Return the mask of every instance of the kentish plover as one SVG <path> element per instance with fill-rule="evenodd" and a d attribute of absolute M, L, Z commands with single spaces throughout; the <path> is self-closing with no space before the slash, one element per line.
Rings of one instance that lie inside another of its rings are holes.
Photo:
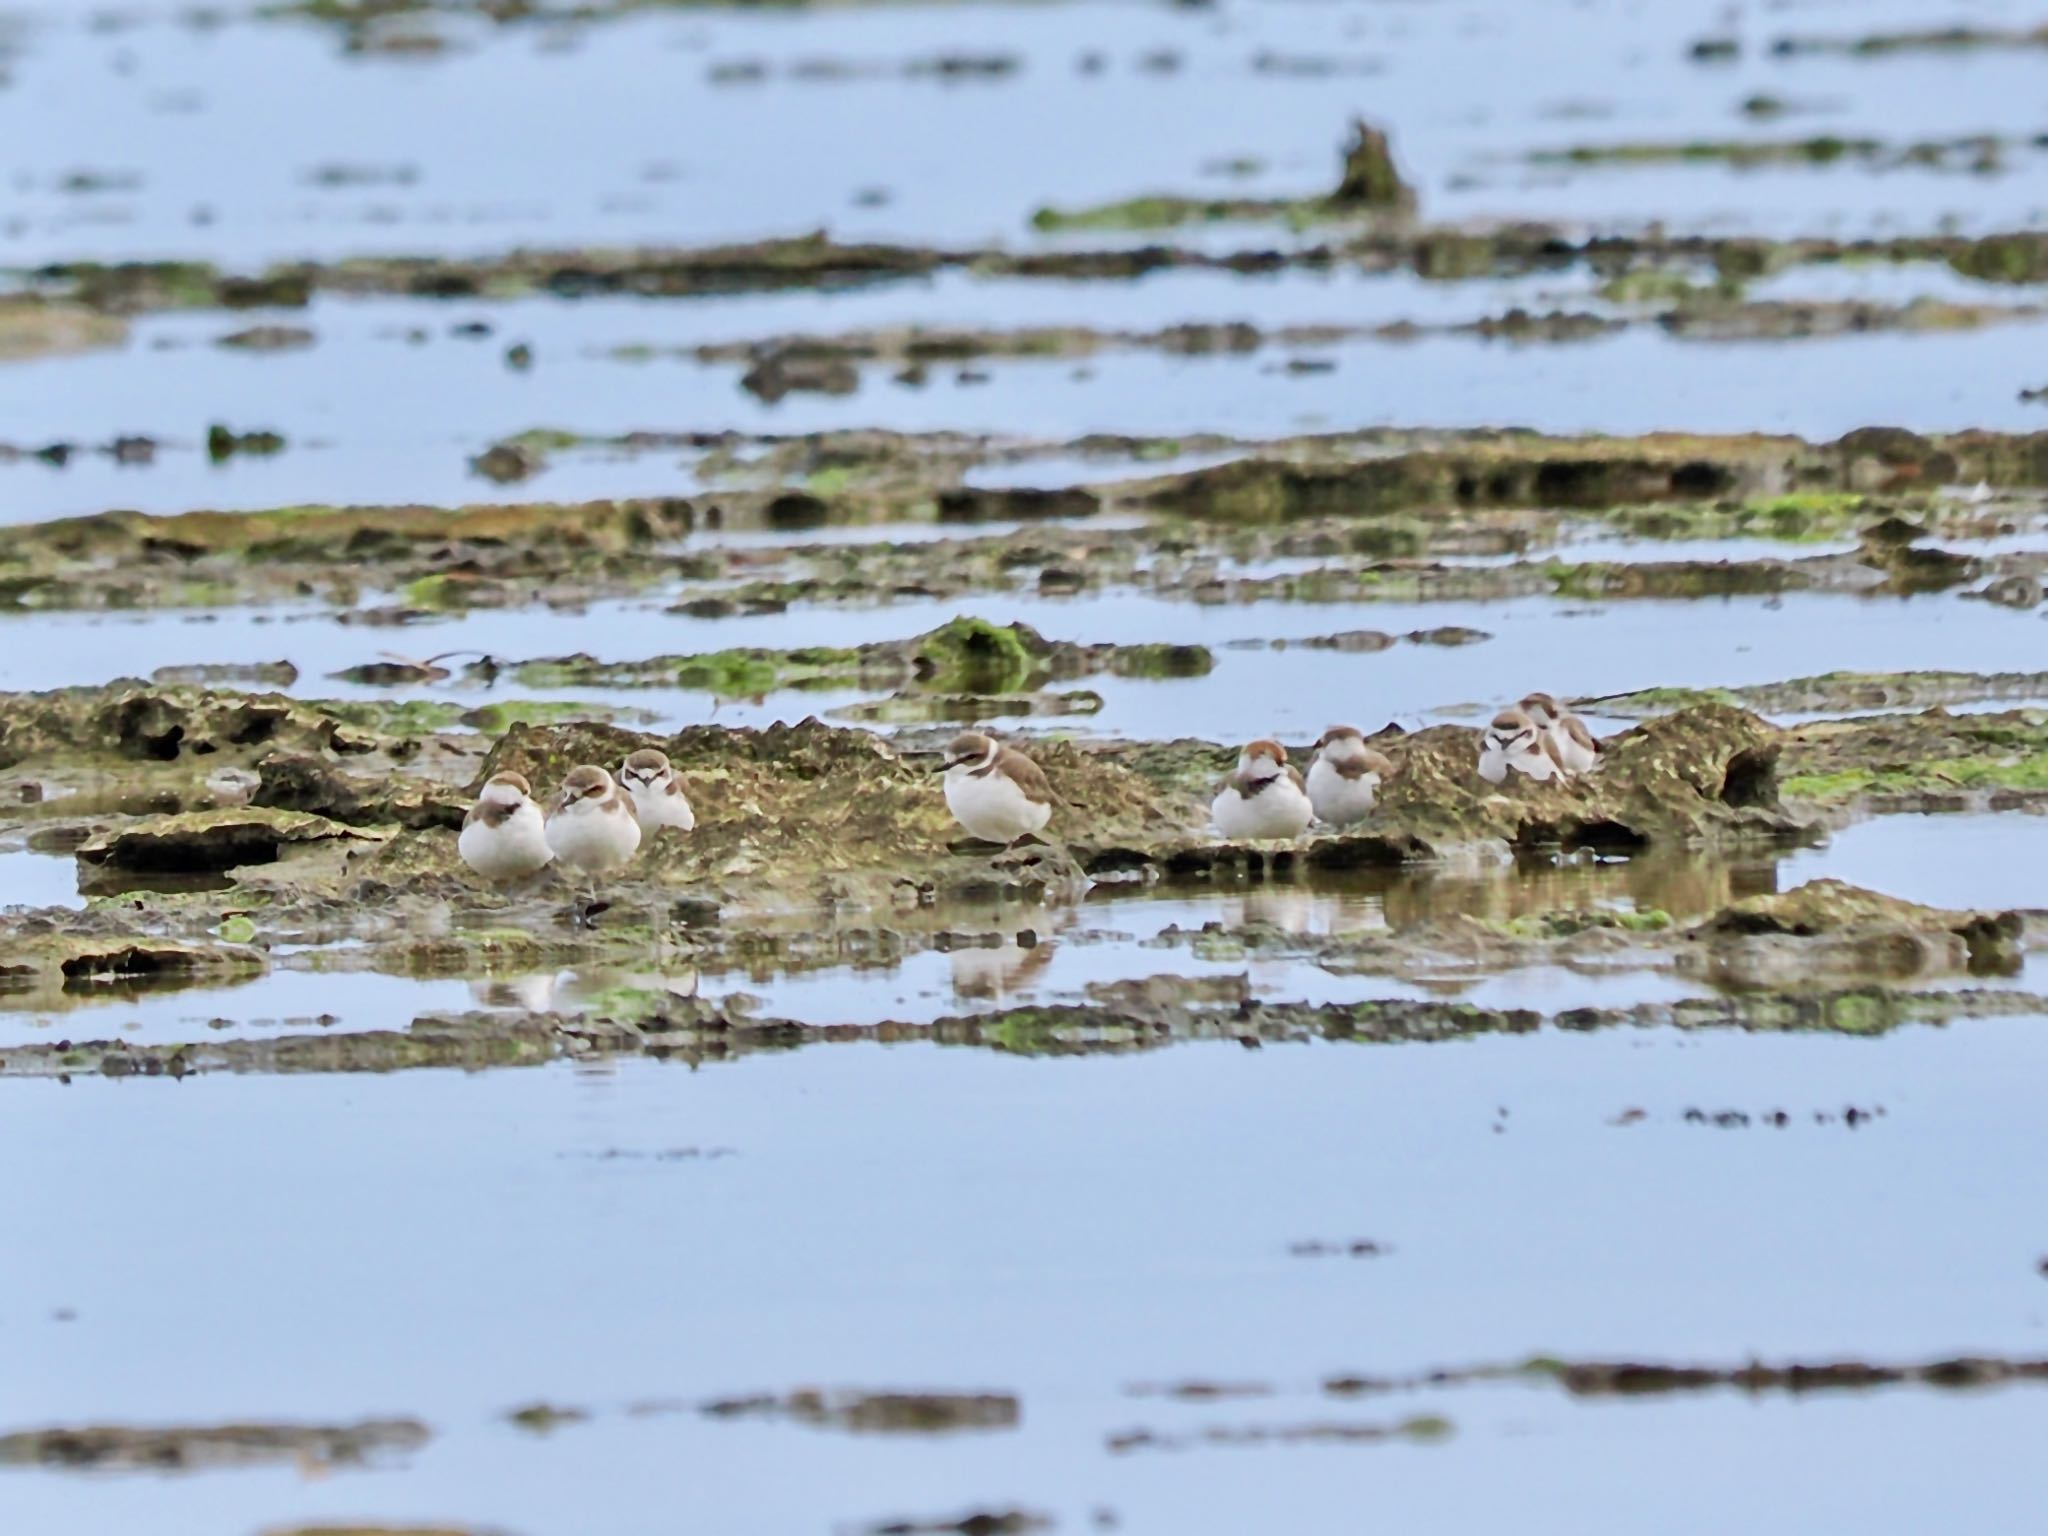
<path fill-rule="evenodd" d="M 1511 769 L 1541 782 L 1564 776 L 1548 733 L 1520 708 L 1502 710 L 1483 734 L 1478 763 L 1479 776 L 1488 783 L 1503 784 Z"/>
<path fill-rule="evenodd" d="M 685 833 L 694 829 L 696 818 L 680 780 L 666 755 L 654 749 L 640 749 L 626 757 L 618 776 L 619 784 L 629 797 L 632 809 L 643 835 L 651 837 L 664 827 L 672 827 Z"/>
<path fill-rule="evenodd" d="M 529 782 L 516 772 L 500 772 L 485 783 L 474 806 L 467 812 L 458 841 L 458 851 L 465 864 L 489 881 L 508 881 L 530 876 L 546 866 L 554 856 L 549 844 L 541 808 L 532 800 Z"/>
<path fill-rule="evenodd" d="M 1260 739 L 1244 747 L 1236 770 L 1226 781 L 1212 803 L 1212 818 L 1219 833 L 1232 840 L 1292 839 L 1300 836 L 1307 828 L 1315 812 L 1300 774 L 1289 765 L 1285 749 L 1273 740 Z"/>
<path fill-rule="evenodd" d="M 944 793 L 949 808 L 962 827 L 975 839 L 1007 845 L 1043 829 L 1051 817 L 1053 794 L 1043 771 L 1020 751 L 1002 745 L 984 733 L 971 731 L 960 734 L 949 744 L 939 771 L 944 773 Z"/>
<path fill-rule="evenodd" d="M 605 769 L 590 764 L 571 769 L 546 820 L 546 840 L 556 859 L 565 867 L 592 880 L 627 865 L 641 843 L 641 830 L 628 801 Z"/>
<path fill-rule="evenodd" d="M 1330 826 L 1343 827 L 1363 819 L 1373 808 L 1377 788 L 1395 767 L 1386 756 L 1365 744 L 1361 731 L 1349 726 L 1332 726 L 1317 743 L 1317 754 L 1306 777 L 1306 787 L 1316 818 Z"/>
<path fill-rule="evenodd" d="M 1524 697 L 1519 707 L 1547 734 L 1555 748 L 1553 755 L 1568 776 L 1591 771 L 1598 764 L 1601 747 L 1580 718 L 1547 693 L 1537 692 Z"/>

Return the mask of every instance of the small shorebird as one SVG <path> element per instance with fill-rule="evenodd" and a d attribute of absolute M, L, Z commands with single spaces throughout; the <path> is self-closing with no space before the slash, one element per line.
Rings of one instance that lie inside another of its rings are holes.
<path fill-rule="evenodd" d="M 1270 739 L 1260 739 L 1244 747 L 1236 770 L 1226 781 L 1212 803 L 1212 818 L 1219 833 L 1232 840 L 1292 839 L 1300 836 L 1307 828 L 1315 811 L 1300 774 L 1288 765 L 1286 749 Z"/>
<path fill-rule="evenodd" d="M 1043 829 L 1051 817 L 1053 794 L 1043 771 L 1025 755 L 980 732 L 968 731 L 954 737 L 937 772 L 943 772 L 946 803 L 957 821 L 975 839 L 1007 845 Z"/>
<path fill-rule="evenodd" d="M 476 803 L 466 815 L 457 845 L 462 861 L 489 881 L 508 881 L 535 874 L 555 857 L 547 838 L 542 812 L 532 798 L 529 782 L 517 772 L 499 772 L 484 784 Z"/>
<path fill-rule="evenodd" d="M 1555 749 L 1553 755 L 1568 776 L 1589 772 L 1598 765 L 1601 747 L 1579 717 L 1547 693 L 1535 692 L 1521 700 L 1520 707 L 1538 727 L 1546 732 Z"/>
<path fill-rule="evenodd" d="M 693 831 L 697 820 L 681 783 L 668 758 L 658 750 L 640 749 L 626 757 L 618 776 L 619 783 L 629 797 L 634 816 L 643 834 L 651 837 L 664 827 L 673 827 L 682 832 Z"/>
<path fill-rule="evenodd" d="M 572 768 L 546 821 L 546 842 L 562 865 L 594 883 L 598 876 L 618 870 L 628 863 L 640 844 L 642 832 L 629 803 L 606 770 L 590 764 Z"/>
<path fill-rule="evenodd" d="M 1361 731 L 1349 726 L 1332 726 L 1317 742 L 1317 754 L 1306 777 L 1306 787 L 1316 818 L 1331 826 L 1345 826 L 1363 819 L 1372 810 L 1378 785 L 1395 770 L 1390 758 L 1365 745 Z"/>
<path fill-rule="evenodd" d="M 1555 754 L 1557 748 L 1548 733 L 1521 707 L 1500 711 L 1483 735 L 1478 764 L 1479 776 L 1488 783 L 1499 784 L 1505 781 L 1511 769 L 1539 781 L 1565 777 L 1564 771 Z"/>

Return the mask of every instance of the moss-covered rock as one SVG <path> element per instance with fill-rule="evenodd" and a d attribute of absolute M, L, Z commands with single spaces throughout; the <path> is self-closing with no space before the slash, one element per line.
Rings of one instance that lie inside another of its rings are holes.
<path fill-rule="evenodd" d="M 1836 810 L 1923 810 L 2015 805 L 2048 799 L 2048 711 L 2029 710 L 1953 715 L 1939 708 L 1912 715 L 1885 715 L 1845 721 L 1819 722 L 1796 728 L 1785 735 L 1783 793 L 1790 799 Z"/>

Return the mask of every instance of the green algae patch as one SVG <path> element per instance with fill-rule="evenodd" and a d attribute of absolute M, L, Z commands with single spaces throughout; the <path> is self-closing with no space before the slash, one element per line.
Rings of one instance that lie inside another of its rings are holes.
<path fill-rule="evenodd" d="M 1783 791 L 1791 799 L 1831 807 L 1894 810 L 1953 809 L 1980 798 L 2030 800 L 2048 794 L 2048 712 L 2033 710 L 1954 715 L 1938 708 L 1911 715 L 1887 715 L 1802 726 L 1787 734 Z"/>
<path fill-rule="evenodd" d="M 1001 626 L 982 619 L 961 617 L 924 636 L 916 646 L 911 660 L 920 681 L 939 690 L 992 694 L 1017 691 L 1028 686 L 1041 658 L 1051 649 L 1035 633 L 1020 626 Z"/>
<path fill-rule="evenodd" d="M 1914 709 L 2005 699 L 2048 699 L 2048 672 L 1971 673 L 1938 671 L 1891 673 L 1835 672 L 1778 683 L 1705 690 L 1658 688 L 1574 701 L 1577 707 L 1606 715 L 1641 716 L 1704 701 L 1735 704 L 1771 714 L 1849 712 Z"/>
<path fill-rule="evenodd" d="M 1105 671 L 1128 676 L 1191 676 L 1204 674 L 1214 663 L 1206 648 L 1150 644 L 1128 646 L 1050 641 L 1028 626 L 961 617 L 919 637 L 852 647 L 748 648 L 614 663 L 582 655 L 510 663 L 509 671 L 522 686 L 554 689 L 586 686 L 679 688 L 708 691 L 722 697 L 756 697 L 784 689 L 858 687 L 968 696 L 1024 695 L 1055 679 L 1077 677 Z"/>

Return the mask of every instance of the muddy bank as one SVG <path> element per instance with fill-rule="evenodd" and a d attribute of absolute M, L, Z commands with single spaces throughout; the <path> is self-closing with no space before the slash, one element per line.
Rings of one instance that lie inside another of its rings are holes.
<path fill-rule="evenodd" d="M 1664 433 L 1631 440 L 1567 440 L 1512 433 L 1468 435 L 1438 448 L 1334 464 L 1254 457 L 1126 488 L 1125 499 L 1150 510 L 1242 522 L 1271 522 L 1311 516 L 1370 515 L 1420 506 L 1541 506 L 1587 508 L 1820 492 L 1909 492 L 1969 481 L 2031 485 L 2048 481 L 2048 434 L 2016 436 L 1975 432 L 1932 438 L 1874 427 L 1823 445 L 1776 437 L 1699 437 Z"/>
<path fill-rule="evenodd" d="M 1531 1035 L 1547 1026 L 1580 1032 L 1630 1027 L 1876 1036 L 1904 1026 L 2048 1014 L 2048 998 L 2012 990 L 1919 991 L 1873 987 L 1839 991 L 1757 992 L 1615 1008 L 1574 1008 L 1554 1014 L 1444 1002 L 1392 1000 L 1330 1005 L 1179 1001 L 1180 978 L 1167 976 L 1148 983 L 1117 984 L 1112 1002 L 1013 1008 L 922 1022 L 824 1026 L 756 1016 L 702 999 L 667 997 L 628 1023 L 596 1013 L 580 1018 L 500 1012 L 422 1016 L 409 1029 L 167 1044 L 100 1040 L 25 1043 L 0 1050 L 0 1077 L 66 1079 L 78 1075 L 175 1079 L 198 1073 L 376 1073 L 425 1068 L 486 1069 L 635 1055 L 692 1065 L 834 1043 L 927 1043 L 1027 1055 L 1121 1054 L 1161 1049 L 1185 1042 L 1420 1044 L 1494 1035 Z"/>
<path fill-rule="evenodd" d="M 97 1471 L 183 1472 L 281 1464 L 326 1471 L 368 1464 L 422 1448 L 431 1437 L 427 1426 L 413 1419 L 372 1419 L 353 1424 L 328 1426 L 256 1422 L 185 1428 L 146 1428 L 110 1425 L 32 1430 L 0 1436 L 0 1464 Z"/>
<path fill-rule="evenodd" d="M 1934 671 L 1906 673 L 1839 672 L 1775 683 L 1714 689 L 1655 689 L 1575 700 L 1575 707 L 1608 716 L 1636 717 L 1709 702 L 1734 704 L 1768 714 L 1846 713 L 1933 708 L 2006 699 L 2048 699 L 2048 671 L 1975 673 Z"/>
<path fill-rule="evenodd" d="M 1170 269 L 1209 269 L 1250 274 L 1343 266 L 1449 280 L 1559 272 L 1583 264 L 1604 273 L 1654 266 L 1704 266 L 1739 279 L 1798 266 L 1859 262 L 1932 262 L 1984 281 L 2037 282 L 2048 276 L 2048 236 L 2025 230 L 1986 235 L 1916 235 L 1864 240 L 1606 234 L 1589 236 L 1567 225 L 1535 222 L 1488 226 L 1429 225 L 1380 215 L 1323 241 L 1222 250 L 1159 244 L 1028 250 L 838 242 L 824 235 L 705 247 L 516 251 L 481 259 L 421 255 L 282 264 L 254 273 L 231 273 L 204 262 L 59 263 L 31 274 L 47 297 L 117 314 L 188 308 L 303 307 L 316 292 L 450 298 L 617 294 L 663 297 L 796 290 L 830 291 L 964 270 L 989 277 L 1114 280 Z M 1119 233 L 1152 231 L 1187 223 L 1286 218 L 1296 204 L 1163 195 L 1048 215 L 1054 221 Z"/>
<path fill-rule="evenodd" d="M 703 1403 L 699 1411 L 712 1418 L 776 1417 L 809 1426 L 873 1434 L 923 1434 L 1014 1429 L 1022 1421 L 1020 1400 L 1011 1393 L 873 1392 L 806 1388 L 784 1395 L 765 1394 L 717 1399 Z"/>
<path fill-rule="evenodd" d="M 1921 591 L 1979 582 L 1983 596 L 2020 607 L 2040 588 L 2044 556 L 2019 552 L 1967 557 L 1927 542 L 2036 531 L 2044 510 L 2031 490 L 1963 498 L 1944 489 L 1962 480 L 2024 489 L 2048 480 L 2048 435 L 1969 434 L 1944 440 L 1868 431 L 1826 445 L 1771 438 L 1562 439 L 1525 434 L 1374 431 L 1276 440 L 1089 438 L 1063 443 L 891 433 L 819 433 L 791 439 L 699 442 L 704 474 L 722 457 L 737 484 L 682 497 L 595 503 L 518 502 L 464 507 L 309 507 L 234 514 L 105 514 L 23 527 L 0 556 L 0 606 L 26 611 L 318 604 L 371 629 L 477 609 L 567 605 L 659 591 L 683 614 L 706 617 L 1009 589 L 1059 594 L 1124 585 L 1196 601 L 1429 599 L 1543 594 L 1623 597 L 1790 590 Z M 1686 541 L 1856 539 L 1856 554 L 1655 562 L 1532 557 L 1588 533 Z M 1099 463 L 1096 483 L 990 488 L 967 483 L 985 465 L 1027 475 L 1032 462 Z M 806 530 L 893 522 L 958 526 L 944 539 L 805 540 Z M 1142 479 L 1148 465 L 1193 452 L 1227 462 Z M 1315 559 L 1317 569 L 1281 574 L 1232 570 L 1247 561 Z M 1501 567 L 1443 567 L 1442 556 L 1531 555 Z M 785 535 L 774 547 L 740 547 L 716 536 L 744 529 Z M 414 680 L 432 681 L 434 660 L 415 664 Z M 546 433 L 551 453 L 581 440 Z M 1027 525 L 977 535 L 985 522 Z"/>

